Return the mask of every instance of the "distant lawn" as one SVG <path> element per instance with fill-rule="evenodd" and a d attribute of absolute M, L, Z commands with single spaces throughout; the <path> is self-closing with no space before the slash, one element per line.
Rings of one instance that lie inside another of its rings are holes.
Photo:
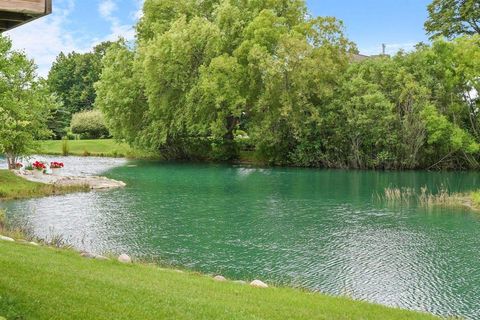
<path fill-rule="evenodd" d="M 15 175 L 14 173 L 7 170 L 0 170 L 0 200 L 29 198 L 68 193 L 68 192 L 85 191 L 89 190 L 89 188 L 84 186 L 60 186 L 62 187 L 28 181 Z"/>
<path fill-rule="evenodd" d="M 96 319 L 136 320 L 161 319 L 294 319 L 327 319 L 331 320 L 362 319 L 438 319 L 430 315 L 389 308 L 377 305 L 284 288 L 259 289 L 231 282 L 219 283 L 208 277 L 190 273 L 179 273 L 175 271 L 146 265 L 123 265 L 115 261 L 100 261 L 81 258 L 77 252 L 3 242 L 0 241 L 0 315 L 10 319 L 34 319 L 38 320 L 63 319 L 89 320 Z"/>
<path fill-rule="evenodd" d="M 155 156 L 153 154 L 133 149 L 126 143 L 120 143 L 112 139 L 101 139 L 97 140 L 67 140 L 68 151 L 68 155 L 79 156 L 94 156 L 117 157 L 142 158 L 150 158 Z M 63 141 L 59 140 L 48 140 L 40 142 L 40 147 L 37 153 L 51 155 L 63 155 Z"/>

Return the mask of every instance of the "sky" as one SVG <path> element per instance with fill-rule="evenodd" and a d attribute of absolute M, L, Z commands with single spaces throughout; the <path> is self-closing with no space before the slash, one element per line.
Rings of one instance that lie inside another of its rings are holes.
<path fill-rule="evenodd" d="M 42 18 L 23 26 L 17 28 L 6 33 L 12 40 L 15 49 L 24 50 L 27 55 L 35 61 L 39 68 L 38 72 L 42 76 L 46 76 L 52 63 L 60 52 L 86 52 L 99 43 L 106 40 L 115 40 L 120 37 L 133 40 L 134 34 L 133 27 L 140 17 L 143 0 L 53 0 L 53 13 L 47 17 Z M 313 16 L 333 16 L 344 21 L 347 36 L 356 43 L 361 53 L 368 55 L 379 54 L 382 50 L 382 44 L 386 44 L 387 53 L 393 54 L 400 49 L 409 50 L 418 42 L 428 42 L 422 25 L 427 18 L 426 8 L 430 0 L 307 0 L 308 8 Z"/>

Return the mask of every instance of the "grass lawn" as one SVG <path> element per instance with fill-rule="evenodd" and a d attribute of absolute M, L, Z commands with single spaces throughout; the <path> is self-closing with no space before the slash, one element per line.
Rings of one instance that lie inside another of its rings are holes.
<path fill-rule="evenodd" d="M 285 288 L 259 289 L 231 282 L 216 282 L 208 277 L 192 273 L 182 273 L 172 270 L 142 264 L 123 265 L 115 261 L 86 260 L 73 251 L 25 245 L 0 241 L 0 315 L 9 319 L 36 319 L 40 320 L 69 319 L 140 319 L 328 319 L 438 319 L 430 315 L 389 308 L 364 302 L 358 302 L 343 298 L 337 298 Z"/>
<path fill-rule="evenodd" d="M 68 155 L 81 156 L 95 156 L 118 157 L 141 158 L 151 158 L 153 155 L 146 152 L 140 151 L 133 149 L 126 143 L 120 143 L 112 139 L 101 139 L 97 140 L 67 140 L 68 151 Z M 63 141 L 59 140 L 46 140 L 40 142 L 40 146 L 37 152 L 41 154 L 54 155 L 63 155 Z"/>
<path fill-rule="evenodd" d="M 90 189 L 85 186 L 56 186 L 39 183 L 28 181 L 15 175 L 14 173 L 7 170 L 0 170 L 0 200 L 15 199 L 38 197 L 80 191 L 86 191 Z"/>

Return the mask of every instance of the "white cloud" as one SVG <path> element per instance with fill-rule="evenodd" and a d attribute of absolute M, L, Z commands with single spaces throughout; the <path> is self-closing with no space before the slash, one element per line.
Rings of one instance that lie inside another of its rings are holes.
<path fill-rule="evenodd" d="M 138 9 L 134 12 L 132 13 L 134 14 L 133 18 L 136 20 L 138 20 L 142 18 L 143 14 L 143 8 L 144 0 L 136 0 L 137 8 Z"/>
<path fill-rule="evenodd" d="M 116 3 L 112 0 L 104 0 L 100 2 L 99 7 L 99 11 L 102 17 L 108 19 L 113 13 L 117 8 Z"/>
<path fill-rule="evenodd" d="M 24 50 L 27 55 L 34 60 L 38 67 L 38 71 L 39 75 L 44 77 L 48 75 L 48 71 L 60 52 L 70 52 L 75 51 L 80 53 L 89 51 L 94 46 L 105 40 L 115 40 L 119 37 L 123 37 L 129 40 L 133 39 L 135 34 L 133 25 L 141 15 L 141 9 L 143 4 L 143 0 L 131 0 L 134 4 L 134 10 L 130 14 L 128 23 L 124 23 L 114 14 L 118 9 L 117 4 L 119 0 L 99 0 L 98 11 L 100 15 L 109 25 L 109 34 L 98 34 L 94 37 L 90 34 L 83 34 L 79 31 L 74 30 L 68 23 L 75 18 L 74 12 L 76 0 L 55 0 L 53 13 L 49 16 L 38 19 L 25 25 L 4 33 L 12 39 L 14 49 L 19 50 Z"/>
<path fill-rule="evenodd" d="M 38 19 L 30 23 L 12 30 L 6 33 L 12 40 L 14 48 L 18 50 L 24 50 L 27 55 L 35 61 L 39 68 L 38 72 L 41 77 L 47 75 L 52 63 L 60 52 L 72 52 L 70 51 L 84 52 L 90 50 L 90 43 L 76 36 L 65 27 L 71 14 L 74 9 L 74 0 L 57 0 L 55 3 L 55 10 L 50 16 Z"/>
<path fill-rule="evenodd" d="M 98 10 L 101 17 L 110 23 L 110 34 L 103 40 L 109 40 L 114 41 L 121 37 L 130 40 L 134 39 L 135 31 L 133 25 L 129 24 L 123 24 L 120 20 L 115 14 L 118 8 L 116 2 L 113 0 L 101 0 L 99 4 Z M 136 0 L 134 1 L 137 3 L 140 1 Z"/>

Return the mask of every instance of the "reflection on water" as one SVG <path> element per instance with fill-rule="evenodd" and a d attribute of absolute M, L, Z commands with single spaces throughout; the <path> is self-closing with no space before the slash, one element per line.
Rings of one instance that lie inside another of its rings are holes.
<path fill-rule="evenodd" d="M 302 169 L 259 169 L 239 166 L 162 164 L 145 162 L 134 162 L 108 171 L 107 176 L 127 182 L 127 188 L 96 193 L 86 193 L 6 203 L 10 218 L 23 222 L 28 221 L 40 236 L 45 236 L 54 231 L 63 235 L 79 247 L 99 253 L 112 252 L 125 252 L 140 258 L 159 259 L 209 273 L 220 273 L 232 278 L 245 279 L 260 278 L 267 281 L 304 287 L 333 294 L 342 294 L 388 305 L 432 312 L 444 315 L 462 315 L 472 319 L 480 318 L 480 252 L 480 216 L 457 209 L 425 211 L 413 208 L 387 208 L 372 202 L 372 195 L 389 186 L 405 186 L 417 188 L 427 184 L 432 190 L 443 184 L 453 191 L 465 191 L 479 186 L 480 173 L 374 172 L 314 170 Z"/>

